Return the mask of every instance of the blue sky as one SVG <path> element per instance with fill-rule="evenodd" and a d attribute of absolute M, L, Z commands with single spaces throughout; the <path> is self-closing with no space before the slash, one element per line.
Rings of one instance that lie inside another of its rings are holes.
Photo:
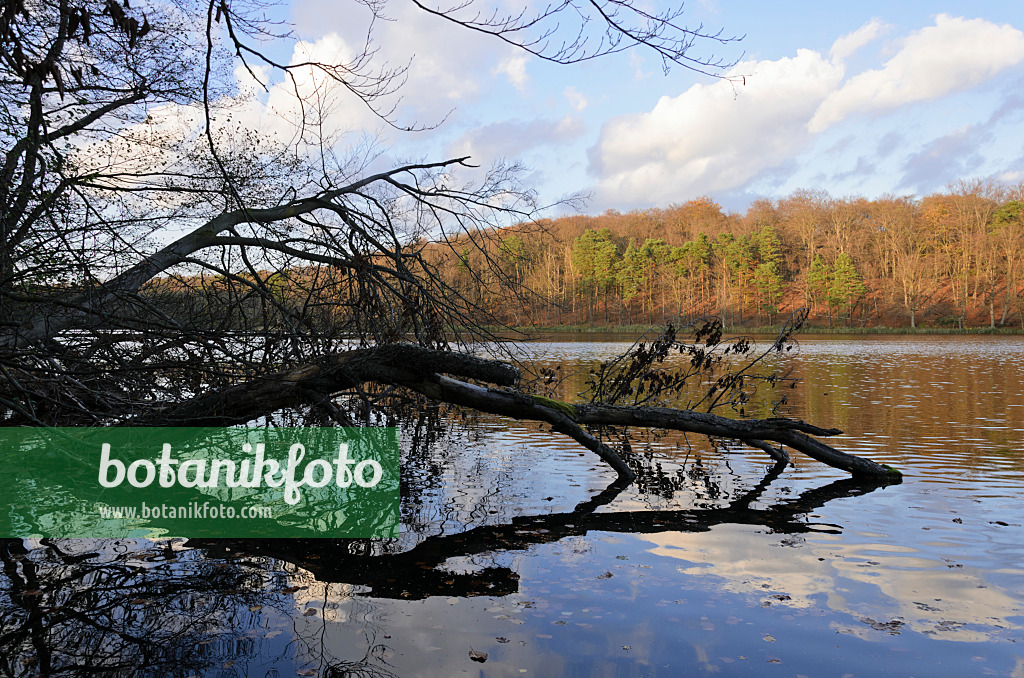
<path fill-rule="evenodd" d="M 690 54 L 741 60 L 730 72 L 747 78 L 737 85 L 676 67 L 666 75 L 656 57 L 639 49 L 568 67 L 550 64 L 494 40 L 456 28 L 405 3 L 393 0 L 383 10 L 393 20 L 376 24 L 377 59 L 410 66 L 395 118 L 401 124 L 439 125 L 427 131 L 405 133 L 383 127 L 353 101 L 338 101 L 332 113 L 335 127 L 348 133 L 348 144 L 374 133 L 386 158 L 425 159 L 468 154 L 484 166 L 499 159 L 520 160 L 531 169 L 527 179 L 548 203 L 576 191 L 591 195 L 584 212 L 664 206 L 708 194 L 729 209 L 741 212 L 754 197 L 780 197 L 800 188 L 823 189 L 834 195 L 928 194 L 959 178 L 990 177 L 1013 185 L 1024 179 L 1024 8 L 1020 2 L 735 2 L 696 0 L 685 5 L 685 25 L 745 36 L 738 44 L 696 44 Z M 353 54 L 365 36 L 367 14 L 361 5 L 335 0 L 292 0 L 287 9 L 303 50 L 317 56 Z"/>

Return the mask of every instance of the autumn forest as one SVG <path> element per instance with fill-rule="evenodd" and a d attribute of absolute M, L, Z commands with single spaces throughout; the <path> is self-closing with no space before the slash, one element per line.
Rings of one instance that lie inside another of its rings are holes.
<path fill-rule="evenodd" d="M 487 237 L 436 249 L 431 257 L 446 281 L 472 304 L 493 311 L 505 323 L 517 326 L 613 326 L 655 323 L 706 316 L 719 316 L 726 325 L 767 326 L 796 308 L 809 307 L 812 325 L 823 327 L 912 327 L 972 328 L 1024 327 L 1024 292 L 1021 288 L 1024 248 L 1024 184 L 1010 187 L 987 181 L 957 181 L 942 192 L 923 197 L 887 196 L 873 200 L 855 197 L 835 198 L 822 191 L 799 190 L 779 200 L 758 199 L 743 214 L 726 213 L 712 198 L 703 197 L 664 208 L 622 213 L 612 210 L 598 216 L 570 216 L 504 229 Z M 516 285 L 530 292 L 511 294 Z"/>

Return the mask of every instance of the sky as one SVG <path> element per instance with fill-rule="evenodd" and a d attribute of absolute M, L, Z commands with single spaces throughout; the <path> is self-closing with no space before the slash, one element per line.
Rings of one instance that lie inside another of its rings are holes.
<path fill-rule="evenodd" d="M 372 134 L 385 159 L 429 160 L 466 155 L 485 167 L 499 160 L 520 161 L 529 169 L 525 178 L 547 205 L 576 192 L 590 196 L 583 209 L 553 208 L 553 213 L 661 208 L 705 195 L 740 213 L 756 197 L 780 198 L 798 189 L 823 189 L 834 196 L 927 195 L 958 179 L 990 178 L 1013 185 L 1024 180 L 1024 5 L 1018 0 L 975 3 L 864 0 L 854 3 L 694 0 L 685 4 L 681 24 L 743 39 L 726 45 L 698 40 L 688 54 L 697 59 L 713 55 L 737 63 L 723 73 L 740 81 L 711 77 L 675 65 L 667 74 L 655 54 L 640 48 L 577 64 L 554 65 L 499 41 L 452 25 L 401 0 L 391 0 L 383 7 L 388 19 L 373 26 L 377 62 L 409 67 L 392 120 L 400 126 L 418 125 L 428 129 L 406 132 L 384 125 L 359 103 L 341 96 L 332 110 L 332 124 L 353 147 Z M 284 8 L 300 42 L 290 59 L 356 55 L 366 37 L 368 13 L 360 3 L 343 0 L 293 0 Z"/>

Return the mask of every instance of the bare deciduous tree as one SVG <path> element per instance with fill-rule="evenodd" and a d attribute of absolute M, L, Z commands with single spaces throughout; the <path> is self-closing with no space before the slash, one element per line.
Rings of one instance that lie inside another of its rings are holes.
<path fill-rule="evenodd" d="M 383 121 L 394 124 L 390 95 L 401 85 L 405 71 L 376 63 L 372 40 L 347 63 L 277 63 L 260 40 L 286 40 L 287 28 L 264 21 L 259 4 L 233 0 L 120 3 L 113 0 L 5 0 L 0 25 L 3 158 L 0 181 L 0 423 L 9 426 L 199 425 L 244 423 L 283 410 L 341 424 L 371 421 L 370 413 L 396 401 L 395 387 L 433 399 L 548 423 L 606 458 L 624 478 L 633 478 L 627 463 L 584 425 L 610 423 L 668 427 L 739 439 L 776 454 L 771 439 L 825 458 L 827 447 L 804 435 L 830 433 L 807 424 L 776 419 L 742 423 L 714 415 L 637 409 L 578 408 L 520 392 L 515 368 L 458 352 L 482 337 L 486 311 L 439 276 L 424 251 L 427 241 L 476 250 L 489 275 L 506 275 L 488 243 L 499 226 L 535 219 L 535 194 L 519 184 L 517 166 L 497 165 L 470 184 L 460 173 L 469 157 L 375 168 L 373 154 L 341 158 L 322 125 L 334 96 L 354 97 Z M 534 14 L 499 14 L 467 2 L 448 8 L 416 3 L 424 10 L 558 64 L 587 60 L 635 46 L 655 53 L 663 62 L 722 76 L 728 63 L 692 50 L 733 40 L 678 24 L 679 9 L 654 14 L 627 0 L 563 1 Z M 243 96 L 231 73 L 239 65 L 255 79 L 267 67 L 281 74 L 295 91 L 294 136 L 284 143 L 231 123 Z M 839 465 L 855 473 L 886 475 L 892 470 L 838 453 Z M 375 17 L 384 17 L 386 2 L 365 2 Z M 564 22 L 571 18 L 580 28 L 563 39 Z M 508 287 L 520 295 L 530 293 L 508 278 Z"/>

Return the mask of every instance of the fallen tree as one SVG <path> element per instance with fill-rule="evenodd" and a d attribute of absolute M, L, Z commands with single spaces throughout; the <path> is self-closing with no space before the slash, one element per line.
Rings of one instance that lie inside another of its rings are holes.
<path fill-rule="evenodd" d="M 546 424 L 601 456 L 626 481 L 635 476 L 628 461 L 608 444 L 608 427 L 654 427 L 735 439 L 785 462 L 784 445 L 856 475 L 897 477 L 894 470 L 835 450 L 812 437 L 838 433 L 780 417 L 745 419 L 751 384 L 775 384 L 786 378 L 758 372 L 758 358 L 733 367 L 733 356 L 748 356 L 749 342 L 721 343 L 721 326 L 705 324 L 690 345 L 676 341 L 673 329 L 599 370 L 581 402 L 560 401 L 510 363 L 469 355 L 495 321 L 481 292 L 535 298 L 505 262 L 501 226 L 537 224 L 541 213 L 534 192 L 519 183 L 520 168 L 499 163 L 484 173 L 464 157 L 370 169 L 369 158 L 338 162 L 339 140 L 321 136 L 336 94 L 370 109 L 385 123 L 395 125 L 386 102 L 400 85 L 403 73 L 375 64 L 372 43 L 350 63 L 277 63 L 258 49 L 267 29 L 261 5 L 243 0 L 204 0 L 185 10 L 154 0 L 133 8 L 105 1 L 19 3 L 7 0 L 0 15 L 0 77 L 5 124 L 0 127 L 7 151 L 0 160 L 0 422 L 1 426 L 240 425 L 283 410 L 305 410 L 338 425 L 366 422 L 404 397 L 392 397 L 395 389 L 431 400 Z M 617 52 L 622 38 L 676 65 L 722 74 L 728 64 L 687 54 L 695 44 L 730 40 L 681 27 L 678 8 L 652 14 L 628 2 L 552 6 L 533 17 L 513 11 L 484 23 L 466 18 L 459 7 L 433 14 L 561 64 Z M 246 104 L 234 73 L 265 68 L 292 84 L 294 139 L 282 143 L 230 121 Z M 580 20 L 578 38 L 558 45 L 546 39 L 565 13 Z M 443 274 L 441 255 L 459 263 L 460 281 Z M 672 350 L 688 358 L 678 370 L 664 367 Z M 163 107 L 184 114 L 162 122 L 151 114 Z M 383 5 L 361 2 L 376 21 Z M 713 412 L 730 404 L 739 420 Z M 780 350 L 798 321 L 772 345 Z M 302 89 L 306 80 L 320 82 L 315 93 Z"/>
<path fill-rule="evenodd" d="M 810 436 L 830 436 L 842 433 L 837 429 L 825 429 L 797 420 L 776 417 L 763 419 L 731 419 L 713 413 L 663 407 L 628 406 L 587 403 L 574 404 L 519 390 L 520 370 L 507 362 L 404 344 L 343 352 L 198 397 L 126 422 L 132 425 L 223 426 L 242 424 L 277 411 L 310 403 L 329 403 L 333 397 L 366 383 L 403 387 L 433 400 L 518 419 L 545 422 L 556 432 L 569 436 L 594 453 L 613 468 L 622 480 L 633 481 L 635 474 L 620 454 L 584 427 L 607 426 L 653 427 L 735 440 L 768 453 L 776 461 L 789 462 L 789 456 L 782 447 L 773 447 L 771 442 L 787 446 L 821 462 L 859 476 L 900 478 L 897 470 L 862 457 L 842 452 Z M 338 423 L 352 425 L 352 421 L 341 418 Z M 490 383 L 487 387 L 464 379 Z"/>

